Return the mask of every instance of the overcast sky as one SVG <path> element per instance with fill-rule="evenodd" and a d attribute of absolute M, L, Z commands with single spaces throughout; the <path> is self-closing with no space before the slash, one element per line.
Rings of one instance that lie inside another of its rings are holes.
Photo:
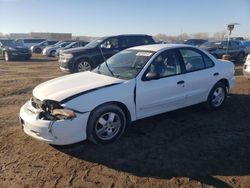
<path fill-rule="evenodd" d="M 160 33 L 164 33 L 168 35 L 178 35 L 181 33 L 188 33 L 207 32 L 211 35 L 216 32 L 224 30 L 227 23 L 237 22 L 241 24 L 234 31 L 234 36 L 250 36 L 250 0 L 0 0 L 0 32 L 4 33 L 49 32 L 68 32 L 77 35 L 99 36 L 115 34 L 142 33 L 154 35 Z"/>

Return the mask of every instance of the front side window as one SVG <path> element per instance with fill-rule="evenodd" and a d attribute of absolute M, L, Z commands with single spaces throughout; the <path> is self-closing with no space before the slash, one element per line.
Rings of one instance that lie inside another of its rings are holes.
<path fill-rule="evenodd" d="M 180 49 L 180 52 L 182 56 L 184 63 L 186 71 L 186 72 L 190 72 L 198 70 L 206 68 L 205 67 L 205 63 L 204 63 L 202 55 L 196 51 L 191 49 Z"/>
<path fill-rule="evenodd" d="M 148 69 L 148 72 L 155 73 L 156 73 L 157 77 L 162 78 L 160 77 L 165 77 L 174 75 L 181 74 L 181 64 L 177 54 L 174 50 L 170 50 L 166 51 L 157 56 L 155 59 L 151 64 Z"/>
<path fill-rule="evenodd" d="M 118 38 L 110 38 L 106 40 L 101 44 L 101 48 L 111 49 L 115 49 L 119 47 L 118 44 Z"/>

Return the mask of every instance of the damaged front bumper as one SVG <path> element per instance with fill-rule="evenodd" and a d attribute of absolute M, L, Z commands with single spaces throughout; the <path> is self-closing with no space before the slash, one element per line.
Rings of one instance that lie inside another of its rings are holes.
<path fill-rule="evenodd" d="M 34 138 L 47 143 L 55 145 L 66 145 L 76 143 L 84 140 L 87 138 L 86 133 L 87 122 L 90 112 L 83 113 L 77 113 L 76 117 L 72 119 L 60 120 L 54 121 L 48 120 L 44 120 L 39 118 L 40 111 L 32 106 L 31 101 L 29 101 L 23 105 L 20 111 L 20 121 L 22 125 L 24 132 Z"/>

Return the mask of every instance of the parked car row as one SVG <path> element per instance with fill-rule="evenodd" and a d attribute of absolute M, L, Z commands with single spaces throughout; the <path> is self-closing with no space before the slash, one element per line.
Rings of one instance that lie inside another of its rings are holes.
<path fill-rule="evenodd" d="M 0 39 L 0 58 L 5 60 L 6 61 L 22 59 L 23 60 L 27 60 L 31 58 L 32 54 L 30 49 L 29 48 L 19 44 L 16 40 L 8 39 Z"/>
<path fill-rule="evenodd" d="M 88 42 L 84 41 L 60 41 L 53 45 L 50 45 L 44 48 L 42 52 L 42 54 L 47 56 L 50 57 L 55 57 L 60 55 L 58 54 L 64 50 L 72 48 L 76 48 L 85 46 Z"/>
<path fill-rule="evenodd" d="M 50 41 L 47 40 L 43 41 L 30 47 L 30 48 L 33 54 L 34 53 L 38 53 L 38 54 L 42 53 L 43 49 L 48 46 L 51 45 L 53 45 L 57 43 L 59 41 Z"/>
<path fill-rule="evenodd" d="M 199 47 L 206 50 L 211 54 L 217 58 L 221 59 L 224 54 L 226 54 L 230 55 L 230 60 L 234 60 L 238 62 L 243 62 L 246 56 L 249 52 L 248 48 L 244 45 L 243 45 L 241 41 L 235 40 L 230 40 L 229 42 L 227 41 L 210 41 L 203 44 Z"/>

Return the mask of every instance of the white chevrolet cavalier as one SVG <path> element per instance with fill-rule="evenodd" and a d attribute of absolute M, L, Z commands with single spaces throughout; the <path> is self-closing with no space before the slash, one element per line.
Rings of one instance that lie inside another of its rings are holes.
<path fill-rule="evenodd" d="M 123 133 L 126 127 L 133 121 L 147 117 L 204 102 L 212 109 L 218 109 L 224 104 L 228 91 L 235 85 L 234 68 L 234 64 L 228 61 L 218 60 L 206 52 L 198 48 L 186 45 L 158 44 L 130 48 L 115 55 L 97 67 L 91 72 L 78 73 L 57 78 L 38 85 L 33 91 L 33 97 L 20 109 L 20 120 L 23 126 L 23 130 L 29 135 L 37 139 L 51 144 L 60 145 L 72 144 L 83 140 L 88 139 L 95 143 L 108 143 L 117 140 Z"/>

